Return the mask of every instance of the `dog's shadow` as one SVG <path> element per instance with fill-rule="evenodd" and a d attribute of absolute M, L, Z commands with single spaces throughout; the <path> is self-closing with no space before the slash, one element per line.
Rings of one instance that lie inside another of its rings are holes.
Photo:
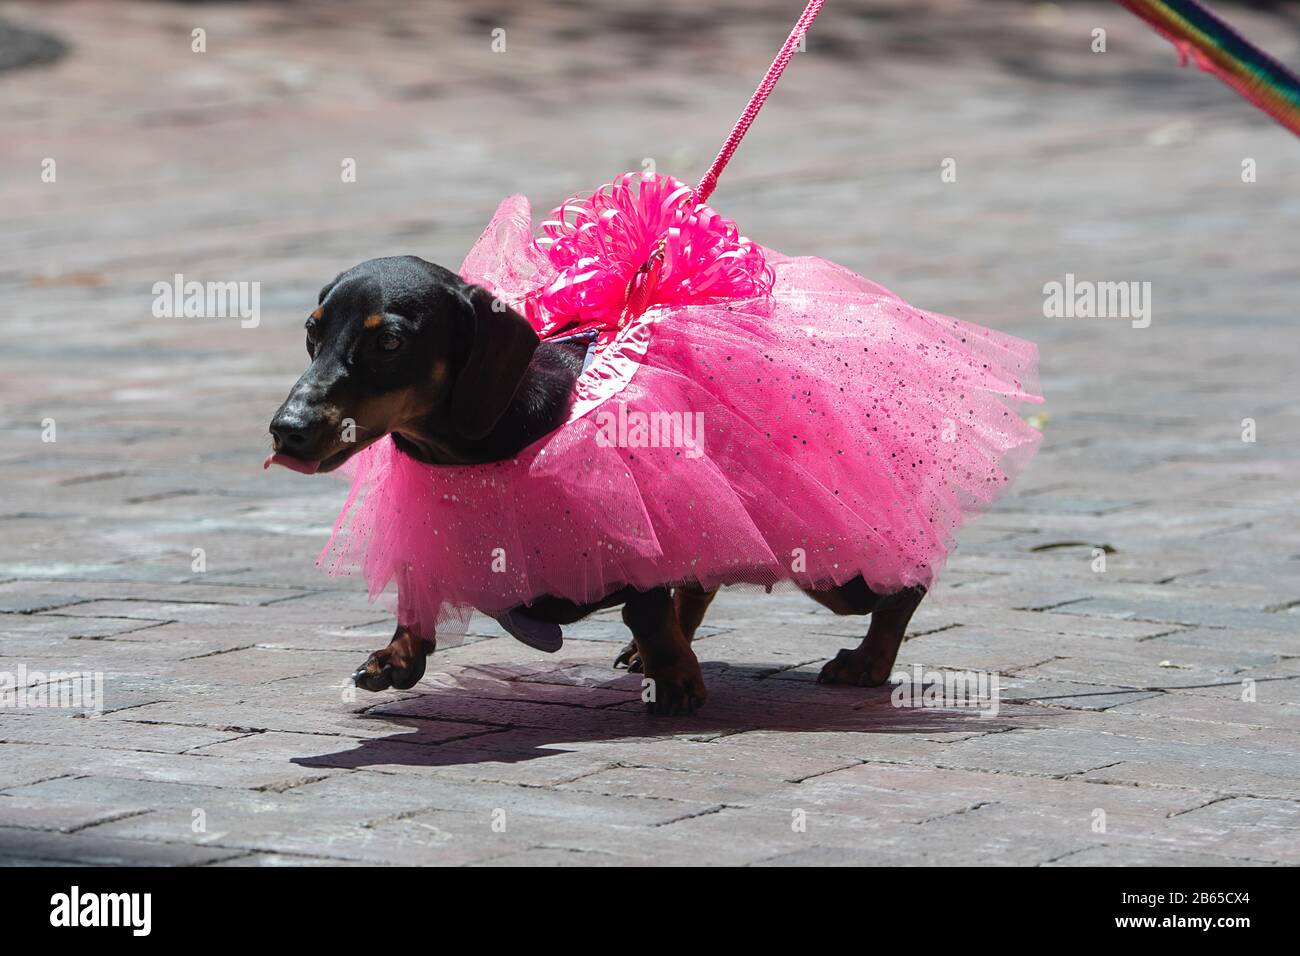
<path fill-rule="evenodd" d="M 641 675 L 604 671 L 587 665 L 539 666 L 480 666 L 431 676 L 405 697 L 375 703 L 362 711 L 363 717 L 393 729 L 391 734 L 349 739 L 349 747 L 332 753 L 292 758 L 292 762 L 305 767 L 341 769 L 399 765 L 434 768 L 487 763 L 514 763 L 556 756 L 592 742 L 649 741 L 670 738 L 708 739 L 754 731 L 862 735 L 863 739 L 844 746 L 871 752 L 870 735 L 891 734 L 970 736 L 1022 727 L 1040 715 L 1037 708 L 1004 707 L 994 716 L 975 708 L 899 707 L 891 687 L 866 688 L 819 685 L 814 674 L 791 674 L 780 665 L 731 666 L 708 662 L 702 665 L 709 692 L 709 702 L 696 716 L 655 716 L 645 713 Z"/>

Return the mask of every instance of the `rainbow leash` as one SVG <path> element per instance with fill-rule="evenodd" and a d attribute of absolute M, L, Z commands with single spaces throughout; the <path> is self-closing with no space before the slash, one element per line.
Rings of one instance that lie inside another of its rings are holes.
<path fill-rule="evenodd" d="M 1236 32 L 1232 27 L 1202 4 L 1191 0 L 1117 0 L 1124 6 L 1148 23 L 1177 47 L 1184 66 L 1190 56 L 1200 69 L 1210 72 L 1295 134 L 1300 135 L 1300 79 L 1294 73 Z"/>
<path fill-rule="evenodd" d="M 1213 74 L 1290 131 L 1300 136 L 1300 77 L 1239 34 L 1230 25 L 1196 0 L 1117 0 L 1176 46 L 1184 66 L 1192 58 L 1200 69 Z M 826 0 L 808 0 L 806 7 L 694 193 L 695 202 L 702 203 L 708 200 L 721 174 L 790 61 L 798 45 L 821 10 Z M 658 250 L 643 269 L 644 273 L 663 258 Z"/>

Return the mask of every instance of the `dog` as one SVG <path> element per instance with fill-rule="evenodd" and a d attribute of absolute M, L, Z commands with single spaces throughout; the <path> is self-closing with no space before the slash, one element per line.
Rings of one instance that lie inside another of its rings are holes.
<path fill-rule="evenodd" d="M 540 340 L 530 323 L 483 288 L 463 282 L 455 273 L 413 256 L 374 258 L 343 272 L 323 287 L 305 326 L 309 364 L 269 423 L 274 461 L 304 473 L 332 472 L 364 447 L 389 434 L 399 452 L 431 466 L 469 465 L 508 460 L 566 422 L 587 349 L 585 340 Z M 527 619 L 555 626 L 574 622 L 598 610 L 620 605 L 632 638 L 614 662 L 654 682 L 647 709 L 656 714 L 691 714 L 706 702 L 707 693 L 692 641 L 716 592 L 667 580 L 648 590 L 622 588 L 586 606 L 544 595 L 519 611 Z M 921 585 L 878 595 L 859 576 L 835 588 L 804 592 L 837 615 L 872 615 L 868 631 L 859 647 L 842 650 L 821 669 L 818 682 L 877 687 L 888 680 L 908 624 L 926 591 Z M 352 676 L 356 685 L 371 691 L 411 688 L 421 679 L 437 639 L 399 620 L 392 642 L 371 654 Z M 355 441 L 344 441 L 345 421 L 355 425 Z"/>

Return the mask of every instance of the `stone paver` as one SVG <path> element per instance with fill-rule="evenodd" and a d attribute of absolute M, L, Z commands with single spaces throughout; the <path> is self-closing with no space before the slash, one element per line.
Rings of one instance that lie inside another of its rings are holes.
<path fill-rule="evenodd" d="M 94 671 L 103 674 L 104 710 L 0 710 L 0 856 L 4 861 L 232 865 L 346 864 L 923 863 L 1041 865 L 1300 863 L 1300 510 L 1295 243 L 1300 217 L 1298 144 L 1208 78 L 1176 68 L 1173 51 L 1115 4 L 832 2 L 724 179 L 715 202 L 760 243 L 838 260 L 921 304 L 1029 337 L 1042 345 L 1043 451 L 1011 495 L 966 531 L 946 573 L 919 613 L 899 665 L 998 672 L 1000 713 L 892 707 L 889 691 L 818 687 L 819 666 L 862 631 L 798 596 L 723 594 L 697 643 L 712 695 L 701 716 L 669 722 L 640 713 L 638 679 L 608 669 L 624 637 L 615 612 L 576 625 L 555 658 L 528 650 L 479 621 L 465 644 L 440 650 L 417 689 L 374 696 L 348 694 L 343 678 L 392 632 L 388 611 L 368 604 L 357 581 L 325 579 L 312 565 L 346 490 L 340 482 L 261 470 L 267 419 L 304 363 L 300 324 L 320 285 L 338 270 L 373 255 L 411 252 L 455 266 L 504 193 L 521 190 L 542 207 L 652 158 L 661 170 L 697 177 L 787 28 L 797 3 L 672 4 L 651 19 L 637 3 L 518 4 L 508 16 L 459 4 L 5 4 L 0 44 L 22 27 L 50 64 L 0 72 L 0 404 L 0 672 Z M 193 280 L 261 282 L 262 320 L 154 318 L 151 287 L 180 273 Z M 1043 285 L 1069 274 L 1092 280 L 1151 282 L 1152 320 L 1044 318 Z M 1300 64 L 1294 9 L 1273 13 L 1221 5 L 1283 60 Z M 1108 53 L 1089 51 L 1092 28 L 1108 30 Z M 207 53 L 190 51 L 193 28 L 206 29 Z M 940 181 L 943 159 L 956 160 L 957 182 Z"/>

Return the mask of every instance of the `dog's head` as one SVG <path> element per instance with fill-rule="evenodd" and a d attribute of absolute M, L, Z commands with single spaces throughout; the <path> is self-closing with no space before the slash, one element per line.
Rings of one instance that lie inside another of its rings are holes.
<path fill-rule="evenodd" d="M 274 453 L 266 460 L 306 473 L 332 471 L 361 449 L 388 433 L 409 431 L 423 443 L 436 445 L 448 460 L 457 460 L 456 447 L 487 437 L 507 409 L 539 342 L 529 322 L 480 287 L 469 285 L 445 269 L 415 257 L 392 257 L 368 260 L 343 273 L 321 290 L 319 304 L 306 321 L 306 342 L 311 365 L 298 380 L 269 424 Z"/>

